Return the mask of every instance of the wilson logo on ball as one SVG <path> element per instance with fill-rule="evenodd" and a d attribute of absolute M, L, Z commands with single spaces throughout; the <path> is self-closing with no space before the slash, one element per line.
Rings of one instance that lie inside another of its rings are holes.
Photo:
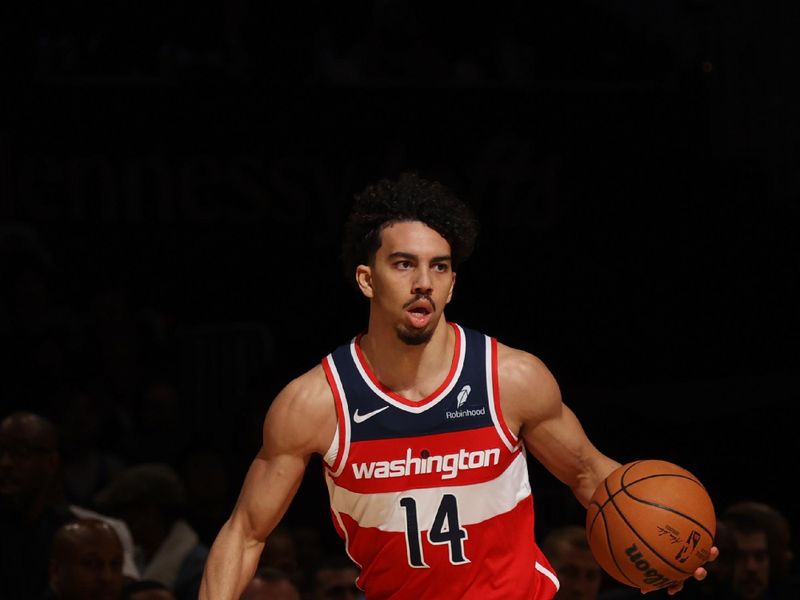
<path fill-rule="evenodd" d="M 643 583 L 659 588 L 668 586 L 677 582 L 666 577 L 656 569 L 651 567 L 650 562 L 643 558 L 643 554 L 639 550 L 635 543 L 628 547 L 625 551 L 631 561 L 637 569 L 643 573 L 644 577 Z"/>

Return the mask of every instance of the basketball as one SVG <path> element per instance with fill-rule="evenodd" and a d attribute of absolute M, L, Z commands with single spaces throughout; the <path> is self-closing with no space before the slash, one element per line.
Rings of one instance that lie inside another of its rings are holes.
<path fill-rule="evenodd" d="M 640 460 L 623 465 L 611 473 L 593 494 L 586 516 L 586 533 L 591 550 L 596 560 L 607 573 L 621 583 L 646 591 L 667 587 L 691 577 L 696 569 L 708 560 L 716 529 L 716 517 L 712 502 L 705 488 L 697 478 L 686 470 L 672 463 L 659 460 Z"/>

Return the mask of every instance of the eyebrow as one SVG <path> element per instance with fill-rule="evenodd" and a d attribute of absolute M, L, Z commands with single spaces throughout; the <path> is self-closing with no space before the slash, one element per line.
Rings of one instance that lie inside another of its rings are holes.
<path fill-rule="evenodd" d="M 398 251 L 390 254 L 388 258 L 391 259 L 402 258 L 410 260 L 418 261 L 419 257 L 417 255 L 410 253 Z M 430 262 L 435 263 L 448 261 L 452 261 L 452 257 L 449 255 L 442 255 L 433 257 Z"/>

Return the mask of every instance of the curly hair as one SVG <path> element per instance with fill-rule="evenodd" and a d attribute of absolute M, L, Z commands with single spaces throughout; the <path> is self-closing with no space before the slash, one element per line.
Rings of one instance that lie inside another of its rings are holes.
<path fill-rule="evenodd" d="M 342 257 L 348 278 L 352 278 L 355 268 L 360 264 L 372 264 L 376 253 L 381 244 L 381 232 L 384 227 L 398 222 L 419 221 L 436 231 L 448 242 L 451 248 L 453 266 L 454 270 L 471 255 L 479 229 L 478 222 L 472 210 L 441 183 L 423 178 L 414 172 L 404 172 L 395 180 L 383 179 L 366 187 L 361 193 L 355 196 L 355 201 L 345 224 L 342 249 Z"/>

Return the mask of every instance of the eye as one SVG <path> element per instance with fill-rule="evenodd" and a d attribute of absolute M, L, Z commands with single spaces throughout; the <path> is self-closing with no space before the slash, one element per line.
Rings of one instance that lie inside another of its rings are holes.
<path fill-rule="evenodd" d="M 445 263 L 436 263 L 433 267 L 436 272 L 443 273 L 447 272 L 449 269 L 449 265 Z"/>
<path fill-rule="evenodd" d="M 403 261 L 398 261 L 395 265 L 398 269 L 404 270 L 408 269 L 412 267 L 412 263 L 410 261 L 406 260 L 401 260 Z"/>

